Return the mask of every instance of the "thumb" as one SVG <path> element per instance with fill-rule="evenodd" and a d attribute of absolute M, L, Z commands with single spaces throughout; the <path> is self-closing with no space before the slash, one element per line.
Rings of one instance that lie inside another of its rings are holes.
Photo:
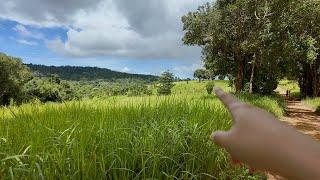
<path fill-rule="evenodd" d="M 216 144 L 221 147 L 226 147 L 227 143 L 228 136 L 228 132 L 222 131 L 217 131 L 213 133 L 212 132 L 211 139 L 215 144 Z"/>

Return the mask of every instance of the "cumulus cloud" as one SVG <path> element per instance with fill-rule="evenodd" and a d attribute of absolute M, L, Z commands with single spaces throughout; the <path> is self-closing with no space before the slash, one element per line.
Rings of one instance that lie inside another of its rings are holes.
<path fill-rule="evenodd" d="M 169 59 L 198 60 L 200 57 L 200 48 L 183 46 L 181 40 L 183 35 L 180 17 L 187 12 L 195 9 L 207 0 L 129 0 L 71 0 L 67 1 L 59 0 L 10 0 L 0 5 L 0 8 L 5 10 L 0 12 L 0 17 L 14 20 L 27 25 L 33 25 L 41 27 L 48 27 L 57 26 L 67 28 L 67 40 L 61 40 L 61 37 L 45 41 L 47 46 L 51 51 L 67 56 L 74 57 L 89 57 L 108 56 L 124 58 L 147 59 Z M 17 31 L 27 34 L 23 26 L 16 27 Z M 36 11 L 33 7 L 37 7 Z"/>
<path fill-rule="evenodd" d="M 23 24 L 33 25 L 41 27 L 46 27 L 61 26 L 63 25 L 68 26 L 72 20 L 74 14 L 81 10 L 87 10 L 96 7 L 101 0 L 6 0 L 0 3 L 0 17 L 7 19 L 13 20 L 19 22 Z"/>

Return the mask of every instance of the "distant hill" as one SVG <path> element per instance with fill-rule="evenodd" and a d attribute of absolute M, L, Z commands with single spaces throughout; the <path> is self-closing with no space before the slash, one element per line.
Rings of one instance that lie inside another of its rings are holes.
<path fill-rule="evenodd" d="M 114 71 L 105 68 L 91 67 L 66 66 L 47 66 L 43 65 L 25 64 L 27 66 L 34 72 L 40 76 L 45 77 L 57 74 L 61 79 L 66 80 L 80 81 L 83 80 L 87 81 L 98 80 L 106 80 L 110 81 L 120 79 L 139 79 L 150 82 L 153 81 L 157 80 L 157 76 L 150 75 L 134 74 L 127 73 Z"/>

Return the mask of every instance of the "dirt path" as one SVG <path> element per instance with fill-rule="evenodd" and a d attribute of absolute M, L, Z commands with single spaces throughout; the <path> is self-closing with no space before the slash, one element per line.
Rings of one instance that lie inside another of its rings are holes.
<path fill-rule="evenodd" d="M 320 141 L 320 116 L 315 113 L 312 109 L 307 107 L 304 105 L 299 101 L 287 101 L 287 108 L 286 113 L 287 111 L 287 116 L 282 119 L 285 122 L 294 127 L 298 130 L 306 134 L 311 136 L 316 139 Z"/>
<path fill-rule="evenodd" d="M 315 113 L 312 109 L 305 106 L 301 101 L 291 100 L 286 100 L 287 104 L 287 108 L 286 111 L 287 115 L 283 118 L 281 120 L 292 126 L 301 132 L 310 136 L 320 141 L 320 116 Z M 283 178 L 270 175 L 268 177 L 269 180 L 278 180 L 283 179 Z"/>

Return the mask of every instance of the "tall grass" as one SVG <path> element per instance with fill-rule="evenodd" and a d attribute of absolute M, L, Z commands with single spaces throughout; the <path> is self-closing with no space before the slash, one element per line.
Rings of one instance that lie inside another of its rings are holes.
<path fill-rule="evenodd" d="M 303 103 L 312 108 L 316 110 L 316 113 L 320 114 L 320 98 L 308 98 L 304 100 L 303 99 Z"/>
<path fill-rule="evenodd" d="M 163 179 L 255 179 L 262 176 L 251 177 L 245 168 L 234 167 L 230 165 L 228 156 L 225 151 L 210 143 L 209 136 L 212 131 L 229 129 L 231 125 L 230 115 L 216 97 L 199 93 L 195 95 L 174 95 L 167 97 L 116 97 L 92 100 L 76 101 L 59 104 L 27 104 L 20 107 L 4 108 L 0 110 L 0 179 L 120 179 L 146 179 L 150 178 Z M 266 97 L 256 97 L 251 99 L 242 94 L 242 99 L 266 108 L 275 114 L 281 117 L 281 109 L 276 100 Z"/>

